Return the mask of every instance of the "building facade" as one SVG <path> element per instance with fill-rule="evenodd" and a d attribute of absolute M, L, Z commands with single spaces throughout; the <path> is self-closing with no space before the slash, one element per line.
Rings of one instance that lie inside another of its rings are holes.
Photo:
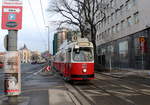
<path fill-rule="evenodd" d="M 63 42 L 63 41 L 67 39 L 67 37 L 68 29 L 66 28 L 58 28 L 56 33 L 54 34 L 53 47 L 53 54 L 54 56 L 59 49 L 59 47 Z"/>
<path fill-rule="evenodd" d="M 19 51 L 20 55 L 21 63 L 30 63 L 31 59 L 31 52 L 26 46 L 25 44 Z"/>
<path fill-rule="evenodd" d="M 57 28 L 57 32 L 54 34 L 53 47 L 53 55 L 55 55 L 59 49 L 59 48 L 64 41 L 67 40 L 71 40 L 73 35 L 80 36 L 81 36 L 79 31 L 74 31 L 70 29 L 64 28 L 59 28 L 58 30 Z"/>
<path fill-rule="evenodd" d="M 150 10 L 150 1 L 148 0 L 105 0 L 106 5 L 107 3 L 107 7 L 105 10 L 106 17 L 102 22 L 97 25 L 97 29 L 98 31 L 96 37 L 97 55 L 98 63 L 106 68 L 118 69 L 150 69 L 150 15 L 148 11 Z M 101 18 L 101 14 L 98 14 L 96 18 L 98 19 Z"/>
<path fill-rule="evenodd" d="M 37 62 L 41 57 L 41 53 L 38 51 L 31 51 L 31 58 L 30 56 L 31 62 Z"/>

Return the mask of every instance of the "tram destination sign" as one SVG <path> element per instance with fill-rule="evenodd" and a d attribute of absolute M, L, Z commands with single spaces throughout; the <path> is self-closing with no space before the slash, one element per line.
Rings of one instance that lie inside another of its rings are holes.
<path fill-rule="evenodd" d="M 2 29 L 13 30 L 18 30 L 22 28 L 22 0 L 3 0 L 2 5 L 2 22 L 1 26 L 2 24 Z"/>

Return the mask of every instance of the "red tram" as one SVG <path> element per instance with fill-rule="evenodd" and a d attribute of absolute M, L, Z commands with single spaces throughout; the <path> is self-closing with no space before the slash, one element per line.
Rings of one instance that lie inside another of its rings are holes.
<path fill-rule="evenodd" d="M 93 49 L 93 45 L 92 43 L 87 40 L 89 39 L 83 38 L 76 38 L 76 40 L 70 42 L 66 41 L 61 45 L 59 52 L 55 55 L 53 65 L 56 69 L 60 71 L 60 72 L 63 76 L 65 80 L 90 80 L 94 79 L 94 58 Z"/>

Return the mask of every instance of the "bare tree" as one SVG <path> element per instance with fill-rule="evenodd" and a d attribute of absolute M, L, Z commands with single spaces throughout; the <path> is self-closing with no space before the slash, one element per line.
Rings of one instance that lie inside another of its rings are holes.
<path fill-rule="evenodd" d="M 105 19 L 105 14 L 104 10 L 105 10 L 107 6 L 105 2 L 102 0 L 56 0 L 52 2 L 50 6 L 49 11 L 58 13 L 62 15 L 65 19 L 62 23 L 66 23 L 75 25 L 79 27 L 81 34 L 82 37 L 87 37 L 87 33 L 89 34 L 90 32 L 91 41 L 93 42 L 95 51 L 94 51 L 96 54 L 96 45 L 95 43 L 97 30 L 96 29 L 97 25 Z M 96 18 L 98 14 L 99 15 L 101 16 L 98 18 Z"/>

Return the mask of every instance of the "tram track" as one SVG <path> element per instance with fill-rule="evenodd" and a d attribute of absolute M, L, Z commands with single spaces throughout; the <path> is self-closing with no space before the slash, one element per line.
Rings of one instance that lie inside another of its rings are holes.
<path fill-rule="evenodd" d="M 105 93 L 109 95 L 118 99 L 119 100 L 125 101 L 126 102 L 130 104 L 128 105 L 137 105 L 130 100 L 123 96 L 118 96 L 118 95 L 111 92 L 104 88 L 97 85 L 93 83 L 90 85 L 93 86 L 98 89 L 103 91 Z"/>
<path fill-rule="evenodd" d="M 87 85 L 92 88 L 93 86 L 97 89 L 101 90 L 106 93 L 110 95 L 111 96 L 115 97 L 123 101 L 127 101 L 126 102 L 130 104 L 128 105 L 137 105 L 133 100 L 129 98 L 129 97 L 133 95 L 133 96 L 135 95 L 140 96 L 138 95 L 145 96 L 149 97 L 150 95 L 145 93 L 139 89 L 134 89 L 136 88 L 125 86 L 126 85 L 121 85 L 116 81 L 118 80 L 113 81 L 113 82 L 111 81 L 102 79 L 97 76 L 96 77 L 97 82 L 96 84 L 93 80 L 90 85 Z M 105 86 L 99 84 L 103 84 L 101 83 L 108 84 Z M 113 87 L 113 89 L 109 89 L 111 88 L 112 85 Z M 119 81 L 121 80 L 118 81 L 123 83 L 123 81 Z"/>
<path fill-rule="evenodd" d="M 136 85 L 142 86 L 142 85 L 134 81 L 129 81 L 124 79 L 124 78 L 116 76 L 109 74 L 102 73 L 98 72 L 95 72 L 98 74 L 109 77 L 119 79 L 121 81 L 127 82 L 131 84 Z"/>
<path fill-rule="evenodd" d="M 101 81 L 106 82 L 110 84 L 116 85 L 116 86 L 119 86 L 121 88 L 127 89 L 135 92 L 135 93 L 138 93 L 142 95 L 148 95 L 142 92 L 140 89 L 135 89 L 135 87 L 134 88 L 130 86 L 130 87 L 128 87 L 124 85 L 120 85 L 120 84 L 118 84 L 118 81 L 120 82 L 123 82 L 119 80 L 115 80 L 116 83 L 98 78 L 95 78 Z M 131 88 L 130 88 L 131 87 Z"/>
<path fill-rule="evenodd" d="M 67 89 L 67 91 L 71 93 L 77 100 L 80 104 L 81 105 L 96 105 L 91 99 L 82 92 L 83 91 L 79 89 L 78 86 L 69 84 L 65 84 L 65 86 Z M 76 103 L 75 105 L 77 105 Z"/>
<path fill-rule="evenodd" d="M 148 94 L 143 91 L 142 92 L 142 88 L 144 88 L 148 88 L 140 84 L 133 81 L 129 81 L 125 80 L 122 78 L 121 78 L 114 76 L 101 73 L 96 73 L 100 75 L 98 76 L 102 76 L 100 77 L 104 76 L 106 78 L 115 79 L 114 82 L 108 81 L 106 82 L 111 83 L 112 83 L 121 87 L 124 88 L 137 92 L 143 95 L 150 95 L 150 93 Z M 128 87 L 123 86 L 118 84 L 117 83 L 124 83 L 128 84 Z M 95 77 L 98 79 L 102 81 L 102 79 Z M 137 86 L 141 87 L 141 88 L 137 88 L 139 87 Z M 115 81 L 116 83 L 114 83 Z M 130 87 L 132 88 L 129 88 Z"/>
<path fill-rule="evenodd" d="M 90 105 L 98 105 L 98 103 L 96 103 L 90 95 L 89 91 L 91 90 L 92 91 L 98 92 L 100 93 L 98 94 L 104 95 L 104 97 L 108 95 L 109 96 L 114 98 L 111 98 L 119 101 L 117 102 L 122 102 L 126 104 L 124 105 L 135 105 L 139 104 L 131 97 L 136 97 L 140 96 L 141 98 L 144 97 L 149 97 L 150 95 L 140 89 L 139 87 L 135 88 L 137 85 L 136 83 L 136 85 L 129 82 L 130 83 L 120 80 L 120 79 L 107 76 L 103 75 L 96 75 L 96 79 L 87 83 L 88 84 L 82 85 L 71 85 L 75 91 L 79 93 L 89 104 Z M 76 93 L 71 90 L 73 89 L 68 90 L 73 93 L 80 103 L 82 103 L 81 98 L 77 95 L 74 94 Z M 83 105 L 88 105 L 86 104 L 80 104 Z M 105 78 L 109 78 L 107 79 L 105 81 Z M 88 87 L 88 89 L 84 88 L 87 87 Z M 98 91 L 102 91 L 100 92 Z M 106 85 L 103 85 L 104 84 Z"/>

